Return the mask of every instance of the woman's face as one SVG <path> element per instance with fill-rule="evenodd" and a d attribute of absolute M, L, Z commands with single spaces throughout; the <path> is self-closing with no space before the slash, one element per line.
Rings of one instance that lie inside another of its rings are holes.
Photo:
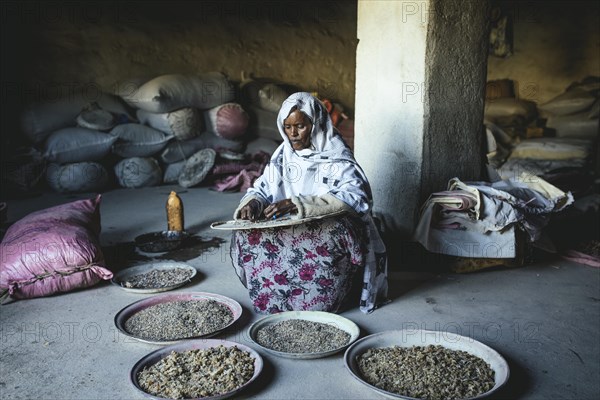
<path fill-rule="evenodd" d="M 284 130 L 291 143 L 294 150 L 302 150 L 310 147 L 310 140 L 312 128 L 312 124 L 307 116 L 299 110 L 294 110 L 283 122 Z"/>

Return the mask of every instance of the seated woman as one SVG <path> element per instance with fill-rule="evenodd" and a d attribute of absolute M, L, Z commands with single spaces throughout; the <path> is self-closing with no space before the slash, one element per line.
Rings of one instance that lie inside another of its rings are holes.
<path fill-rule="evenodd" d="M 362 292 L 359 304 L 361 311 L 368 313 L 374 310 L 387 295 L 387 260 L 385 248 L 371 217 L 371 190 L 365 174 L 355 160 L 351 151 L 335 129 L 324 105 L 309 93 L 294 93 L 283 103 L 276 122 L 284 142 L 275 151 L 266 169 L 242 199 L 234 214 L 235 219 L 255 221 L 262 219 L 268 220 L 290 215 L 294 218 L 316 217 L 336 213 L 333 218 L 317 218 L 305 223 L 280 228 L 235 230 L 232 238 L 231 255 L 236 273 L 248 290 L 256 312 L 265 313 L 298 310 L 312 310 L 337 312 L 349 293 L 356 273 L 362 274 Z"/>

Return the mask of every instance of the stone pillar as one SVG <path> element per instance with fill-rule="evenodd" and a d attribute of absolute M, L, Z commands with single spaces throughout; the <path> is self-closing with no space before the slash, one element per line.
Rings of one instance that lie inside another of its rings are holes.
<path fill-rule="evenodd" d="M 417 222 L 421 204 L 432 192 L 444 190 L 449 179 L 456 176 L 463 180 L 482 179 L 483 158 L 482 143 L 484 138 L 483 117 L 487 59 L 489 4 L 487 0 L 432 0 L 414 1 L 392 0 L 358 0 L 358 34 L 355 113 L 355 154 L 372 184 L 374 200 L 374 213 L 382 222 L 384 235 L 409 240 Z"/>

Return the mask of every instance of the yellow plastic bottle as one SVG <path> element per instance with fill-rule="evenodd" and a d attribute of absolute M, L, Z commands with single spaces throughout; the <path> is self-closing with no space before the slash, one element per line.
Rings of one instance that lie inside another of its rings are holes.
<path fill-rule="evenodd" d="M 167 219 L 169 231 L 176 231 L 180 232 L 184 230 L 184 214 L 183 203 L 180 198 L 175 191 L 171 191 L 166 204 Z"/>

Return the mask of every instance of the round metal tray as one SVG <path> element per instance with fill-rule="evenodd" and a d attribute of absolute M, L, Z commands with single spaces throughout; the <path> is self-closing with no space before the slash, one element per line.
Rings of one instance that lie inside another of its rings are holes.
<path fill-rule="evenodd" d="M 260 220 L 256 221 L 242 220 L 235 220 L 214 222 L 209 226 L 213 229 L 220 230 L 237 230 L 260 229 L 267 229 L 271 228 L 292 226 L 334 217 L 342 216 L 348 212 L 345 211 L 339 211 L 328 214 L 309 217 L 299 219 L 294 216 L 285 216 L 270 220 Z"/>
<path fill-rule="evenodd" d="M 249 353 L 254 359 L 254 373 L 251 379 L 238 388 L 229 392 L 220 395 L 207 397 L 202 397 L 203 400 L 215 400 L 228 398 L 234 396 L 248 387 L 259 375 L 263 368 L 263 359 L 256 351 L 249 347 L 235 342 L 215 339 L 205 339 L 201 340 L 192 340 L 169 346 L 153 351 L 142 358 L 134 365 L 130 372 L 129 378 L 134 387 L 150 399 L 163 400 L 164 398 L 152 395 L 144 391 L 139 384 L 137 377 L 139 373 L 146 367 L 151 366 L 167 356 L 172 352 L 181 352 L 198 349 L 206 349 L 219 346 L 232 347 L 234 346 L 241 350 Z"/>
<path fill-rule="evenodd" d="M 472 400 L 484 398 L 495 392 L 507 382 L 509 375 L 509 367 L 504 358 L 497 352 L 486 345 L 471 338 L 449 332 L 421 330 L 397 330 L 378 333 L 365 337 L 357 341 L 346 350 L 344 357 L 344 361 L 347 369 L 354 378 L 371 389 L 390 398 L 414 400 L 419 400 L 412 397 L 404 396 L 389 392 L 367 383 L 362 377 L 356 361 L 357 357 L 372 348 L 382 348 L 394 346 L 406 347 L 434 345 L 440 345 L 450 350 L 460 350 L 481 358 L 491 366 L 495 373 L 495 384 L 492 389 L 478 396 L 463 400 Z"/>
<path fill-rule="evenodd" d="M 310 359 L 321 358 L 329 356 L 344 350 L 359 337 L 360 331 L 359 327 L 352 321 L 348 319 L 332 313 L 317 311 L 291 311 L 274 314 L 265 317 L 253 323 L 248 329 L 249 336 L 254 343 L 267 352 L 280 357 L 300 359 Z M 278 351 L 260 345 L 256 340 L 258 331 L 263 328 L 286 320 L 293 320 L 298 319 L 328 324 L 347 332 L 350 336 L 349 342 L 345 345 L 335 349 L 323 352 L 311 353 L 290 353 Z"/>
<path fill-rule="evenodd" d="M 201 292 L 186 292 L 182 293 L 170 293 L 158 295 L 137 301 L 121 309 L 114 317 L 114 322 L 117 329 L 123 334 L 129 337 L 145 343 L 164 345 L 177 343 L 183 340 L 187 340 L 203 338 L 208 338 L 218 334 L 236 322 L 240 317 L 242 313 L 242 307 L 238 302 L 230 298 L 217 294 Z M 138 312 L 149 307 L 159 304 L 177 301 L 188 301 L 190 300 L 200 301 L 213 300 L 219 302 L 230 309 L 233 315 L 233 320 L 227 325 L 216 331 L 205 335 L 167 340 L 155 340 L 145 339 L 131 334 L 125 328 L 125 322 L 132 316 Z"/>
<path fill-rule="evenodd" d="M 176 262 L 159 262 L 155 263 L 150 263 L 134 266 L 126 269 L 115 274 L 112 279 L 111 282 L 126 291 L 136 293 L 156 293 L 168 291 L 182 286 L 191 281 L 197 275 L 197 270 L 192 266 L 184 263 Z M 191 276 L 189 278 L 171 286 L 156 288 L 131 288 L 123 286 L 123 283 L 127 281 L 127 279 L 133 276 L 151 272 L 155 270 L 164 271 L 178 269 L 178 268 L 187 270 L 191 272 Z"/>

